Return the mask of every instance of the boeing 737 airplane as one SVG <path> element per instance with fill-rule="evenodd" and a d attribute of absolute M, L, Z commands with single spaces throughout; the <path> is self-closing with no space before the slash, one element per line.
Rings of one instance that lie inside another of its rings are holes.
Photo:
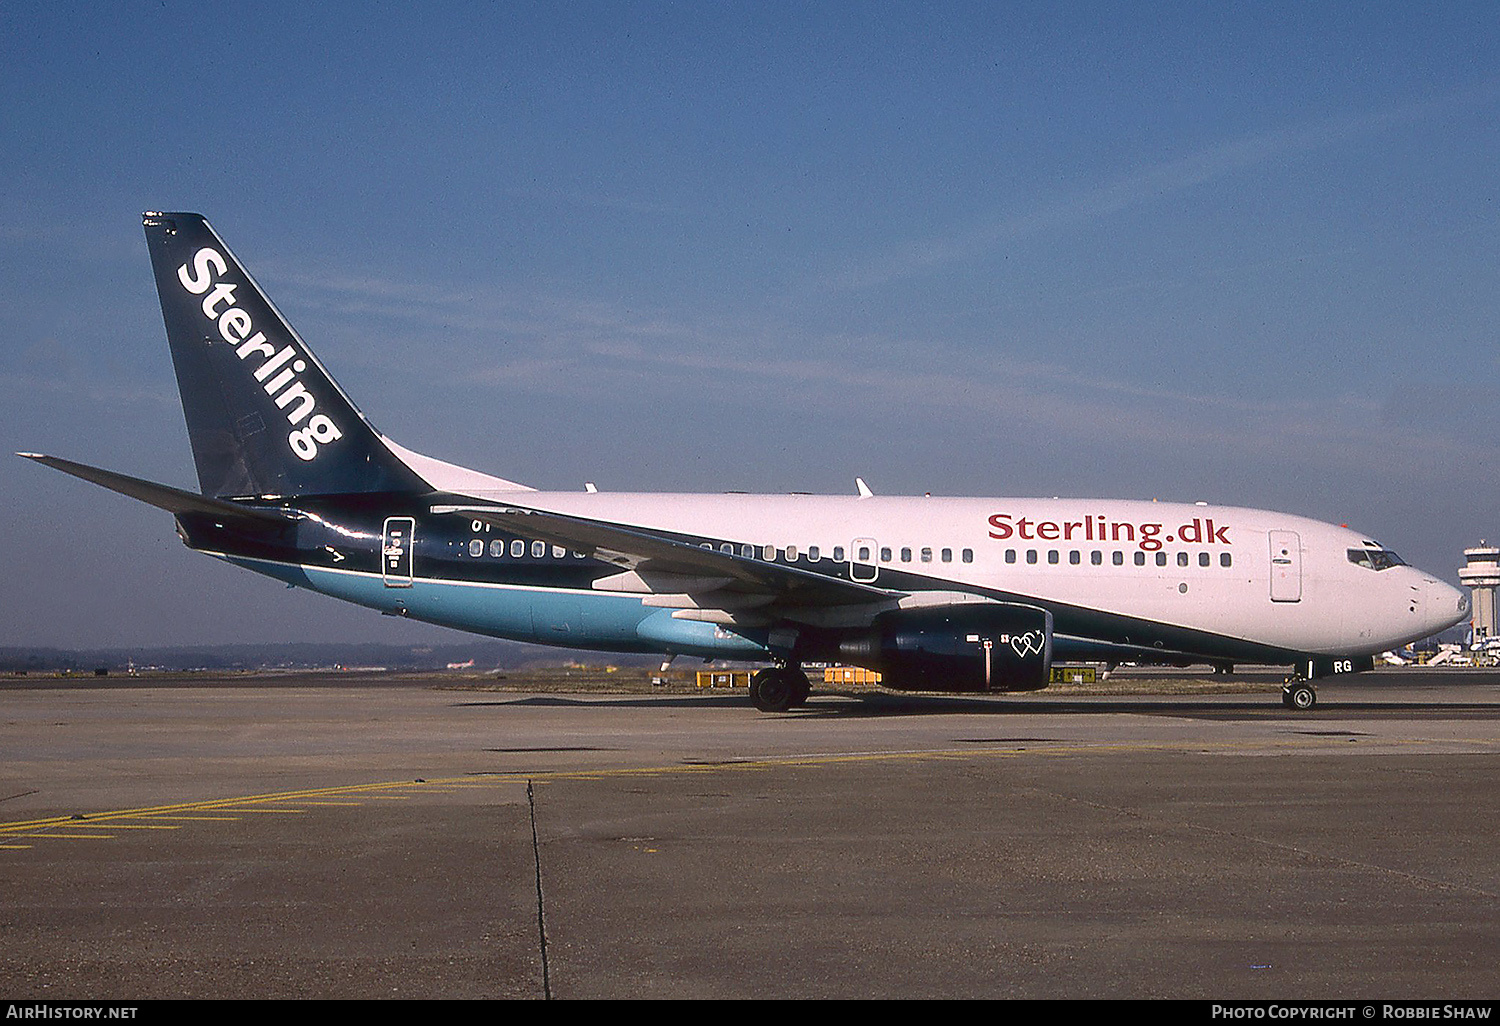
<path fill-rule="evenodd" d="M 855 496 L 546 492 L 410 452 L 374 429 L 202 216 L 147 212 L 144 225 L 200 485 L 196 493 L 37 453 L 23 456 L 169 511 L 186 546 L 280 580 L 389 613 L 496 637 L 583 649 L 763 661 L 749 692 L 759 710 L 785 711 L 809 697 L 803 662 L 836 661 L 878 670 L 890 689 L 953 692 L 1018 691 L 1046 687 L 1053 659 L 1180 664 L 1269 663 L 1293 668 L 1282 698 L 1293 709 L 1313 706 L 1316 679 L 1373 668 L 1373 654 L 1434 634 L 1465 618 L 1467 597 L 1357 531 L 1281 513 L 1210 505 L 1106 500 L 876 496 L 860 481 Z"/>

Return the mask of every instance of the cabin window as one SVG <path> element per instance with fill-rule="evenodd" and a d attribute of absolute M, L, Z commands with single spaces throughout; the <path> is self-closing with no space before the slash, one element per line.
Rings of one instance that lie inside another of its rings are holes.
<path fill-rule="evenodd" d="M 733 555 L 734 551 L 734 547 L 733 544 L 725 542 L 720 544 L 719 548 L 722 553 Z"/>
<path fill-rule="evenodd" d="M 1081 561 L 1081 553 L 1077 550 L 1071 550 L 1069 553 L 1069 561 L 1070 565 L 1078 565 Z"/>
<path fill-rule="evenodd" d="M 835 546 L 832 551 L 832 559 L 836 562 L 843 562 L 845 557 L 844 554 L 844 550 L 842 546 Z"/>
<path fill-rule="evenodd" d="M 903 547 L 900 551 L 900 557 L 902 562 L 910 562 L 912 559 L 912 550 L 908 547 Z"/>
<path fill-rule="evenodd" d="M 547 547 L 545 542 L 538 540 L 532 542 L 531 551 L 531 555 L 535 558 L 542 558 L 545 556 Z"/>
<path fill-rule="evenodd" d="M 961 551 L 961 558 L 964 563 L 972 563 L 974 558 L 974 554 L 972 549 L 966 548 Z"/>
<path fill-rule="evenodd" d="M 1013 549 L 1006 549 L 1004 557 L 1004 561 L 1008 564 L 1013 564 L 1016 562 L 1017 552 Z"/>
<path fill-rule="evenodd" d="M 1038 560 L 1037 550 L 1032 549 L 1026 551 L 1026 562 L 1029 564 L 1036 564 Z"/>
<path fill-rule="evenodd" d="M 1097 566 L 1102 565 L 1103 559 L 1103 553 L 1098 550 L 1093 550 L 1090 555 L 1091 564 Z"/>
<path fill-rule="evenodd" d="M 753 558 L 754 554 L 754 546 L 747 544 L 741 544 L 740 549 L 740 555 L 745 558 Z"/>
<path fill-rule="evenodd" d="M 1177 555 L 1177 564 L 1180 566 L 1185 567 L 1189 565 L 1190 558 L 1188 552 L 1179 552 Z"/>
<path fill-rule="evenodd" d="M 790 545 L 786 547 L 785 552 L 787 561 L 794 562 L 798 559 L 798 548 L 794 545 Z"/>
<path fill-rule="evenodd" d="M 940 554 L 942 562 L 947 563 L 952 562 L 953 556 L 951 548 L 943 548 Z"/>
<path fill-rule="evenodd" d="M 820 558 L 820 547 L 815 545 L 808 547 L 807 554 L 807 558 L 811 561 L 818 561 Z"/>
<path fill-rule="evenodd" d="M 1167 555 L 1165 552 L 1157 551 L 1155 559 L 1156 566 L 1167 566 Z"/>
<path fill-rule="evenodd" d="M 520 558 L 524 556 L 526 548 L 524 540 L 516 539 L 512 541 L 510 546 L 511 556 L 515 558 Z"/>
<path fill-rule="evenodd" d="M 1049 550 L 1047 556 L 1047 560 L 1049 564 L 1057 564 L 1059 561 L 1059 554 L 1058 550 Z"/>
<path fill-rule="evenodd" d="M 920 556 L 921 562 L 928 563 L 932 562 L 933 558 L 933 550 L 929 547 L 923 547 L 920 551 Z"/>
<path fill-rule="evenodd" d="M 485 544 L 482 539 L 476 538 L 470 541 L 469 546 L 469 554 L 473 557 L 478 557 L 483 555 L 485 548 Z"/>
<path fill-rule="evenodd" d="M 489 548 L 489 553 L 491 557 L 502 557 L 505 552 L 506 546 L 503 540 L 496 539 L 491 541 Z"/>
<path fill-rule="evenodd" d="M 1146 562 L 1144 551 L 1135 551 L 1133 561 L 1136 566 L 1144 566 Z"/>
<path fill-rule="evenodd" d="M 1112 553 L 1112 563 L 1116 566 L 1121 566 L 1124 562 L 1124 552 L 1117 550 Z"/>
<path fill-rule="evenodd" d="M 883 562 L 890 562 L 892 559 L 892 549 L 888 547 L 882 547 L 880 551 L 880 560 Z"/>
<path fill-rule="evenodd" d="M 1226 568 L 1231 567 L 1232 563 L 1232 557 L 1230 553 L 1225 552 L 1220 554 L 1220 566 Z"/>
<path fill-rule="evenodd" d="M 870 563 L 872 550 L 869 546 L 860 546 L 857 550 L 857 561 L 864 563 Z"/>
<path fill-rule="evenodd" d="M 762 559 L 773 562 L 777 559 L 777 551 L 775 546 L 768 545 L 763 547 L 763 554 Z"/>
<path fill-rule="evenodd" d="M 567 551 L 565 547 L 557 545 L 553 545 L 551 550 L 553 558 L 560 559 L 564 558 Z"/>
<path fill-rule="evenodd" d="M 1199 555 L 1198 562 L 1200 567 L 1206 567 L 1210 566 L 1211 560 L 1210 555 L 1206 552 L 1200 552 Z"/>

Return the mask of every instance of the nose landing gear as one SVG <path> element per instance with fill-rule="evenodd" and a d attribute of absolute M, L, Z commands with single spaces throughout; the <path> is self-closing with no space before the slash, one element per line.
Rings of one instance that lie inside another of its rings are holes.
<path fill-rule="evenodd" d="M 1288 708 L 1300 711 L 1312 709 L 1316 702 L 1316 693 L 1311 683 L 1305 680 L 1292 680 L 1285 684 L 1282 691 L 1282 703 Z"/>

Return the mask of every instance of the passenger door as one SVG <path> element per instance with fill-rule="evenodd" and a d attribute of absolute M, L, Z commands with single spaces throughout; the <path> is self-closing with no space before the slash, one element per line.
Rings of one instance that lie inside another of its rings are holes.
<path fill-rule="evenodd" d="M 414 517 L 388 517 L 384 523 L 382 549 L 382 573 L 385 586 L 408 588 L 413 586 L 413 563 Z"/>
<path fill-rule="evenodd" d="M 1300 602 L 1302 588 L 1300 537 L 1297 532 L 1287 531 L 1268 531 L 1270 555 L 1270 599 L 1274 602 Z"/>

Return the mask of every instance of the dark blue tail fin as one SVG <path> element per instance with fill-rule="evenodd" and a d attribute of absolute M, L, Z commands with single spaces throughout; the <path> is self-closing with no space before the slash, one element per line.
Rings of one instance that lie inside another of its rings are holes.
<path fill-rule="evenodd" d="M 143 221 L 201 489 L 208 496 L 296 495 L 365 492 L 428 492 L 432 487 L 393 452 L 333 380 L 204 218 L 197 214 L 147 212 Z"/>

